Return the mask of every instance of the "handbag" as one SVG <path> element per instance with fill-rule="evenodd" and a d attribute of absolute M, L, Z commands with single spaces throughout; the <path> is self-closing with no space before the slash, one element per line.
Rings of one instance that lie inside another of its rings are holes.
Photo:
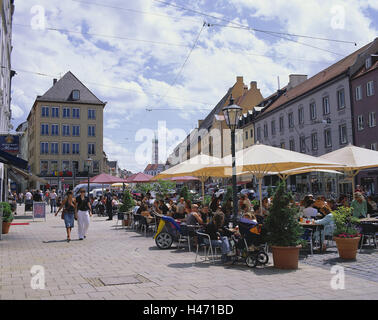
<path fill-rule="evenodd" d="M 61 215 L 61 219 L 64 219 L 65 210 L 63 210 Z"/>

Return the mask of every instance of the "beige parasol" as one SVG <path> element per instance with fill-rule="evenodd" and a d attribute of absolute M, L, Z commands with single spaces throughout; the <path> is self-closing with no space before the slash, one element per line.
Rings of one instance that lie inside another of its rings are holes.
<path fill-rule="evenodd" d="M 320 158 L 327 161 L 331 161 L 339 163 L 341 167 L 333 169 L 341 170 L 352 178 L 352 191 L 354 194 L 355 187 L 355 183 L 354 178 L 361 170 L 376 167 L 378 167 L 378 151 L 357 147 L 350 144 L 345 147 L 323 155 L 318 158 Z"/>

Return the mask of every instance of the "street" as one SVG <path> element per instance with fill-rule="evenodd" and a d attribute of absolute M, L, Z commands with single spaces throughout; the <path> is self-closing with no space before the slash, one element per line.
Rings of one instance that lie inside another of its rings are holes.
<path fill-rule="evenodd" d="M 78 241 L 76 221 L 71 243 L 67 243 L 63 219 L 48 212 L 46 221 L 15 219 L 13 223 L 29 223 L 29 225 L 12 225 L 9 234 L 5 235 L 0 243 L 0 299 L 87 300 L 91 299 L 120 300 L 201 300 L 216 299 L 237 300 L 242 299 L 255 300 L 288 299 L 293 300 L 378 299 L 378 280 L 376 276 L 369 278 L 367 272 L 345 272 L 345 289 L 333 289 L 331 285 L 335 275 L 329 271 L 333 263 L 324 265 L 321 260 L 332 258 L 332 254 L 316 255 L 307 259 L 300 259 L 298 270 L 277 270 L 272 267 L 272 261 L 264 268 L 251 269 L 242 264 L 230 266 L 200 262 L 194 265 L 195 252 L 188 252 L 186 248 L 178 250 L 174 247 L 168 250 L 158 250 L 151 235 L 147 237 L 137 232 L 120 228 L 120 222 L 116 229 L 116 216 L 113 221 L 106 221 L 106 217 L 92 216 L 88 236 L 84 241 Z M 45 289 L 31 289 L 32 275 L 31 270 L 34 265 L 44 267 Z M 363 259 L 365 266 L 367 261 L 376 269 L 378 258 L 376 252 L 372 254 L 360 254 L 356 260 Z M 23 215 L 23 206 L 18 206 L 18 216 Z M 347 270 L 349 264 L 343 264 Z"/>

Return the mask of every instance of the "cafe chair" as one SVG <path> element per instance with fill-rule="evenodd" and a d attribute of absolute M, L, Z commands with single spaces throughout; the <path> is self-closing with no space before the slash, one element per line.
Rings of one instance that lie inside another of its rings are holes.
<path fill-rule="evenodd" d="M 189 252 L 191 251 L 190 236 L 190 230 L 188 226 L 186 224 L 182 223 L 180 226 L 180 235 L 178 241 L 178 247 L 176 248 L 180 249 L 180 244 L 183 242 L 187 242 L 188 244 L 188 248 Z"/>
<path fill-rule="evenodd" d="M 310 252 L 312 256 L 313 254 L 313 231 L 310 229 L 305 227 L 304 232 L 301 238 L 301 239 L 306 241 L 309 244 L 310 248 Z"/>
<path fill-rule="evenodd" d="M 125 213 L 123 212 L 119 212 L 115 213 L 117 214 L 117 222 L 115 228 L 118 229 L 118 224 L 120 220 L 121 222 L 121 226 L 123 229 L 122 222 L 123 222 Z"/>
<path fill-rule="evenodd" d="M 370 223 L 361 223 L 361 235 L 362 233 L 360 248 L 359 252 L 360 251 L 361 252 L 363 245 L 365 239 L 367 238 L 369 242 L 369 246 L 371 246 L 371 244 L 370 240 L 372 239 L 373 241 L 374 247 L 377 248 L 376 237 L 376 233 L 378 229 L 378 224 Z"/>
<path fill-rule="evenodd" d="M 205 261 L 209 260 L 211 263 L 210 257 L 211 252 L 212 262 L 215 263 L 215 257 L 217 254 L 217 247 L 213 247 L 211 243 L 210 235 L 207 234 L 202 232 L 196 231 L 197 239 L 197 244 L 195 262 L 196 264 L 199 250 L 199 247 L 204 247 L 205 259 L 201 261 Z M 203 240 L 207 239 L 209 243 L 207 243 Z M 208 258 L 209 255 L 209 259 Z"/>

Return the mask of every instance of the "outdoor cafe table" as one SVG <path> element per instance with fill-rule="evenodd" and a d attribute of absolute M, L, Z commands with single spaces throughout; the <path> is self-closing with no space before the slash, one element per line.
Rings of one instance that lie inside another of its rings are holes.
<path fill-rule="evenodd" d="M 324 226 L 319 224 L 316 224 L 313 222 L 308 223 L 304 222 L 299 222 L 299 223 L 303 228 L 307 228 L 312 229 L 313 233 L 312 234 L 312 240 L 314 244 L 314 236 L 316 231 L 319 231 L 320 247 L 320 252 L 322 252 L 323 248 L 322 231 L 324 230 Z"/>
<path fill-rule="evenodd" d="M 360 222 L 367 223 L 378 223 L 378 218 L 374 218 L 370 217 L 372 218 L 366 218 L 360 219 Z"/>

